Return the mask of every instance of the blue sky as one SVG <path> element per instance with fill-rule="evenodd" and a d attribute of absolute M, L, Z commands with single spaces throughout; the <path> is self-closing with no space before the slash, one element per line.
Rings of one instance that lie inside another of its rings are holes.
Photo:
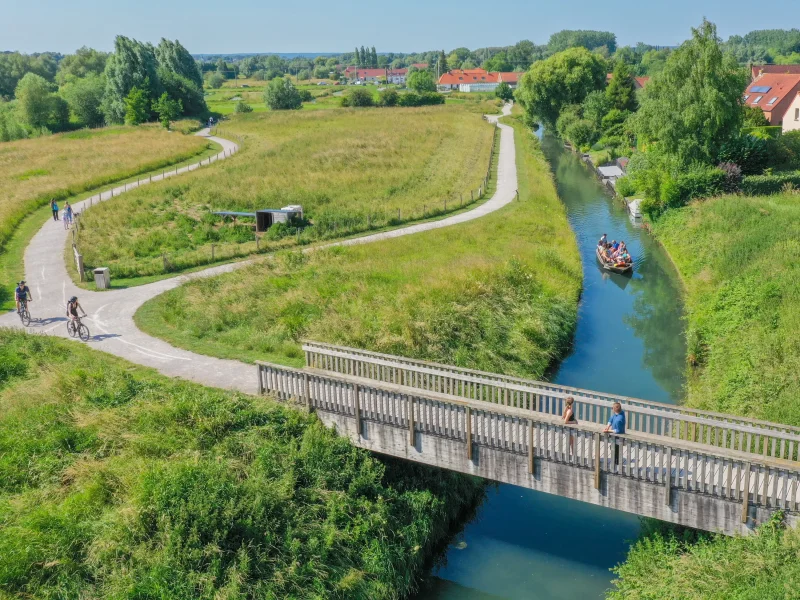
<path fill-rule="evenodd" d="M 798 0 L 774 0 L 765 11 L 756 3 L 739 0 L 683 0 L 639 2 L 616 0 L 574 0 L 570 1 L 512 0 L 489 2 L 482 0 L 406 0 L 396 3 L 355 0 L 340 2 L 325 0 L 238 0 L 225 2 L 218 0 L 2 0 L 2 18 L 0 22 L 0 50 L 71 52 L 83 45 L 110 51 L 116 33 L 155 43 L 162 37 L 179 40 L 193 53 L 269 52 L 333 52 L 350 50 L 356 45 L 375 45 L 378 51 L 410 52 L 464 46 L 471 48 L 512 44 L 523 38 L 544 44 L 551 33 L 563 29 L 594 29 L 614 31 L 620 44 L 643 42 L 662 45 L 676 45 L 689 36 L 689 30 L 705 16 L 717 24 L 722 38 L 756 29 L 798 26 L 800 21 L 785 18 L 796 13 Z"/>

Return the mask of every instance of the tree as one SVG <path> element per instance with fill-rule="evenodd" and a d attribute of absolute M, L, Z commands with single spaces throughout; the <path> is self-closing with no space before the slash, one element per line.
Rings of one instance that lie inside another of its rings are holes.
<path fill-rule="evenodd" d="M 59 93 L 65 99 L 74 118 L 81 126 L 92 127 L 102 125 L 104 117 L 101 109 L 105 87 L 105 79 L 103 75 L 90 72 L 85 76 L 81 78 L 70 75 L 66 83 L 61 86 Z"/>
<path fill-rule="evenodd" d="M 628 66 L 626 62 L 622 60 L 617 60 L 615 64 L 612 78 L 606 89 L 606 95 L 611 103 L 613 108 L 624 111 L 636 111 L 637 103 L 635 92 L 635 82 Z"/>
<path fill-rule="evenodd" d="M 514 95 L 512 89 L 509 84 L 505 82 L 501 82 L 495 90 L 495 96 L 507 102 L 513 100 Z"/>
<path fill-rule="evenodd" d="M 502 51 L 496 54 L 482 64 L 482 68 L 491 72 L 508 72 L 514 68 L 509 61 L 506 52 Z"/>
<path fill-rule="evenodd" d="M 180 100 L 175 100 L 171 98 L 167 92 L 164 92 L 159 99 L 153 102 L 153 110 L 158 116 L 160 122 L 165 129 L 169 129 L 170 122 L 182 114 L 183 108 Z"/>
<path fill-rule="evenodd" d="M 191 55 L 186 48 L 181 45 L 179 41 L 172 41 L 162 38 L 159 44 L 155 49 L 155 54 L 159 68 L 175 74 L 188 80 L 194 84 L 197 88 L 202 88 L 203 82 L 202 75 Z"/>
<path fill-rule="evenodd" d="M 416 71 L 409 74 L 407 78 L 407 87 L 419 93 L 426 92 L 435 92 L 437 88 L 432 74 L 428 71 Z"/>
<path fill-rule="evenodd" d="M 526 112 L 529 119 L 541 119 L 551 124 L 555 122 L 564 106 L 571 104 L 580 104 L 591 91 L 604 89 L 607 71 L 605 60 L 583 48 L 572 48 L 556 54 L 545 60 L 534 63 L 529 71 L 522 77 L 516 96 Z"/>
<path fill-rule="evenodd" d="M 272 110 L 288 110 L 301 108 L 302 104 L 302 100 L 297 89 L 287 77 L 279 77 L 271 80 L 267 86 L 264 93 L 264 99 L 267 106 Z"/>
<path fill-rule="evenodd" d="M 221 74 L 214 72 L 209 75 L 207 79 L 208 84 L 210 88 L 215 89 L 219 89 L 224 85 L 225 79 Z"/>
<path fill-rule="evenodd" d="M 146 90 L 135 87 L 131 89 L 128 95 L 124 100 L 126 108 L 124 118 L 125 125 L 138 125 L 148 120 L 150 113 L 150 104 L 148 95 Z"/>
<path fill-rule="evenodd" d="M 48 82 L 52 82 L 55 76 L 57 65 L 55 57 L 50 52 L 36 55 L 27 55 L 16 52 L 0 52 L 0 97 L 12 98 L 16 87 L 25 74 L 32 73 L 40 76 Z"/>
<path fill-rule="evenodd" d="M 392 107 L 397 105 L 398 101 L 399 94 L 396 90 L 392 88 L 388 88 L 379 93 L 379 105 L 386 107 Z"/>
<path fill-rule="evenodd" d="M 30 72 L 22 76 L 15 89 L 15 95 L 17 99 L 17 107 L 22 121 L 30 128 L 39 128 L 47 126 L 51 114 L 52 106 L 51 98 L 52 94 L 52 86 L 42 77 Z"/>
<path fill-rule="evenodd" d="M 437 64 L 438 66 L 438 72 L 441 74 L 448 72 L 449 68 L 448 69 L 448 64 L 446 56 L 443 50 L 441 50 L 438 56 Z"/>
<path fill-rule="evenodd" d="M 355 47 L 354 56 L 354 66 L 359 67 L 362 65 L 361 57 L 360 52 L 358 47 Z"/>
<path fill-rule="evenodd" d="M 150 107 L 149 98 L 160 97 L 161 91 L 157 71 L 157 63 L 153 46 L 122 36 L 117 36 L 115 40 L 115 52 L 108 57 L 105 70 L 106 88 L 103 103 L 103 109 L 107 121 L 111 123 L 119 123 L 124 121 L 128 110 L 126 100 L 133 88 L 137 88 L 146 94 L 148 112 Z"/>
<path fill-rule="evenodd" d="M 373 46 L 370 53 L 371 59 L 371 65 L 374 69 L 378 67 L 378 58 L 376 50 L 377 49 Z"/>
<path fill-rule="evenodd" d="M 58 70 L 56 76 L 56 82 L 60 85 L 62 85 L 71 78 L 85 78 L 90 75 L 101 75 L 104 71 L 109 54 L 102 52 L 83 46 L 73 54 L 65 56 L 58 64 Z"/>
<path fill-rule="evenodd" d="M 742 107 L 743 113 L 743 126 L 748 127 L 764 127 L 769 126 L 769 122 L 765 116 L 763 110 L 760 108 L 744 104 Z"/>
<path fill-rule="evenodd" d="M 366 51 L 364 46 L 361 46 L 359 54 L 360 58 L 360 66 L 364 67 L 368 67 L 369 58 Z"/>
<path fill-rule="evenodd" d="M 297 73 L 297 77 L 298 81 L 303 81 L 308 80 L 311 78 L 311 74 L 309 70 L 307 69 L 302 69 Z"/>
<path fill-rule="evenodd" d="M 613 54 L 616 50 L 616 38 L 615 34 L 608 32 L 589 30 L 563 30 L 551 35 L 548 44 L 549 50 L 554 53 L 563 51 L 569 48 L 582 47 L 588 50 L 593 50 L 605 46 L 608 52 Z"/>
<path fill-rule="evenodd" d="M 197 86 L 194 81 L 177 73 L 171 71 L 164 68 L 159 68 L 158 73 L 161 85 L 165 92 L 174 100 L 180 102 L 182 109 L 182 114 L 197 116 L 205 116 L 208 111 L 202 88 Z M 211 77 L 218 77 L 216 73 Z"/>
<path fill-rule="evenodd" d="M 348 95 L 343 98 L 342 105 L 352 107 L 365 107 L 374 106 L 374 99 L 372 94 L 368 89 L 360 87 L 355 87 L 349 91 Z"/>
<path fill-rule="evenodd" d="M 661 151 L 676 158 L 682 165 L 697 159 L 710 164 L 717 156 L 719 148 L 726 142 L 739 134 L 743 118 L 742 97 L 748 78 L 745 70 L 739 67 L 733 55 L 723 52 L 714 24 L 704 20 L 698 29 L 692 29 L 692 37 L 670 55 L 662 72 L 651 79 L 640 99 L 641 107 L 633 118 L 634 131 L 646 142 L 657 142 Z"/>
<path fill-rule="evenodd" d="M 614 108 L 607 96 L 603 91 L 597 90 L 588 94 L 581 105 L 583 118 L 591 122 L 595 128 L 599 128 L 605 115 L 613 108 Z"/>

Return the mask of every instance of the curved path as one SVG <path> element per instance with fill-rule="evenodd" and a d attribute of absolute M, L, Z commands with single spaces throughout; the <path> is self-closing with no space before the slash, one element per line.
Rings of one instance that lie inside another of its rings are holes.
<path fill-rule="evenodd" d="M 253 259 L 219 266 L 133 288 L 103 292 L 88 291 L 75 287 L 62 260 L 67 233 L 60 222 L 49 220 L 35 236 L 25 253 L 25 274 L 35 302 L 31 304 L 31 314 L 42 319 L 31 323 L 30 331 L 66 337 L 65 307 L 67 298 L 75 294 L 88 315 L 85 320 L 92 334 L 89 346 L 156 369 L 164 375 L 186 379 L 205 385 L 256 394 L 257 379 L 254 365 L 206 356 L 174 347 L 139 330 L 132 317 L 143 303 L 194 278 L 213 276 L 232 271 L 252 263 Z M 517 189 L 517 177 L 513 131 L 511 127 L 499 124 L 501 130 L 496 191 L 492 198 L 474 209 L 442 219 L 332 243 L 325 246 L 362 244 L 450 226 L 476 219 L 499 209 L 514 200 Z M 106 200 L 125 191 L 149 183 L 150 179 L 120 187 L 74 205 L 79 213 L 93 203 Z M 198 134 L 222 145 L 223 151 L 207 161 L 221 160 L 236 152 L 238 146 L 232 142 L 212 136 L 206 128 Z M 0 317 L 0 326 L 22 327 L 14 311 Z M 200 162 L 166 174 L 167 177 L 199 168 Z M 497 122 L 499 116 L 488 116 L 489 122 Z M 511 106 L 503 108 L 503 115 L 509 115 Z M 159 181 L 163 178 L 160 174 L 151 181 Z"/>

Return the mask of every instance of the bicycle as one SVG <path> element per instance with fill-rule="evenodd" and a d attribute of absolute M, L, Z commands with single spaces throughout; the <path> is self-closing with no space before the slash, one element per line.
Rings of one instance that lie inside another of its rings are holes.
<path fill-rule="evenodd" d="M 75 317 L 74 319 L 70 319 L 67 324 L 68 335 L 73 338 L 78 337 L 83 341 L 88 341 L 90 334 L 88 327 L 82 323 L 80 317 Z"/>
<path fill-rule="evenodd" d="M 28 304 L 26 300 L 26 302 L 21 302 L 20 310 L 19 308 L 18 313 L 20 317 L 23 326 L 28 327 L 31 321 L 31 316 L 28 309 Z"/>

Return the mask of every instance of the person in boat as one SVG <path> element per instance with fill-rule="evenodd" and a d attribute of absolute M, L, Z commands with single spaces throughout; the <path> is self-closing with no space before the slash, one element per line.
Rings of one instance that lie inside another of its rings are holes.
<path fill-rule="evenodd" d="M 600 239 L 598 243 L 598 246 L 605 248 L 608 242 L 606 233 L 604 233 Z"/>
<path fill-rule="evenodd" d="M 616 252 L 617 251 L 619 247 L 619 243 L 615 240 L 613 240 L 611 244 L 612 252 Z"/>
<path fill-rule="evenodd" d="M 606 245 L 603 251 L 603 256 L 605 260 L 609 262 L 613 260 L 611 248 L 611 244 L 606 244 Z"/>

